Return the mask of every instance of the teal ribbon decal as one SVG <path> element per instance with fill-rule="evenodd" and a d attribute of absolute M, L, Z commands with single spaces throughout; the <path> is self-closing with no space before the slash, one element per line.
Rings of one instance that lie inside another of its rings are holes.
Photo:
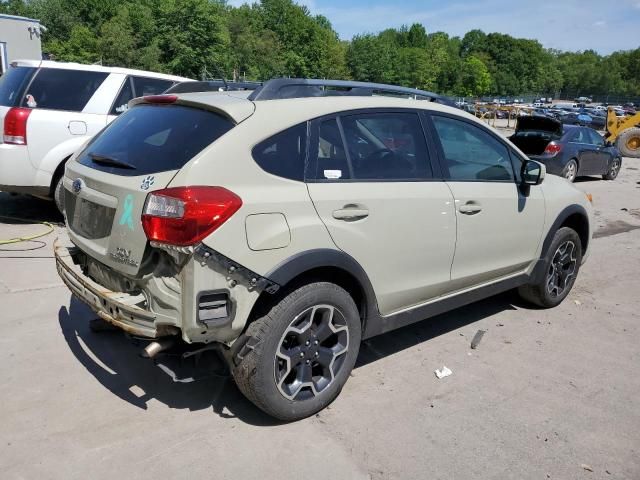
<path fill-rule="evenodd" d="M 119 221 L 120 226 L 126 223 L 129 229 L 133 231 L 134 230 L 132 217 L 133 207 L 133 198 L 132 194 L 128 194 L 125 198 L 124 202 L 123 211 Z"/>

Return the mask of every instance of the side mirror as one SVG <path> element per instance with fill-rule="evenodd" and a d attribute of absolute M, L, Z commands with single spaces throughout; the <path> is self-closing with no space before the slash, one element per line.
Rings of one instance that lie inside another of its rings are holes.
<path fill-rule="evenodd" d="M 522 165 L 521 176 L 521 181 L 523 186 L 527 186 L 538 185 L 542 183 L 544 179 L 546 173 L 546 169 L 544 165 L 538 162 L 530 160 L 526 160 Z"/>

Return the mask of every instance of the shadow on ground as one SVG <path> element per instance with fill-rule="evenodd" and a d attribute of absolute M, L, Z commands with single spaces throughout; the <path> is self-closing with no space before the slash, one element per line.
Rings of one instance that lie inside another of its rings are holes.
<path fill-rule="evenodd" d="M 147 409 L 148 400 L 155 399 L 172 408 L 196 411 L 210 408 L 222 418 L 236 418 L 246 423 L 258 426 L 274 426 L 280 423 L 259 410 L 242 395 L 235 385 L 232 378 L 223 374 L 223 367 L 215 352 L 207 352 L 197 363 L 191 358 L 181 362 L 177 358 L 163 357 L 158 364 L 139 356 L 144 344 L 138 344 L 119 331 L 96 333 L 89 330 L 89 320 L 96 317 L 87 306 L 72 297 L 69 311 L 64 307 L 59 310 L 59 323 L 65 339 L 71 351 L 82 364 L 104 387 L 123 400 L 142 409 Z M 473 304 L 368 340 L 362 344 L 356 368 L 360 367 L 505 310 L 514 308 L 518 300 L 514 293 L 506 293 Z M 178 374 L 178 381 L 167 372 L 167 367 Z"/>
<path fill-rule="evenodd" d="M 4 192 L 0 192 L 0 223 L 11 224 L 24 224 L 44 222 L 54 223 L 58 224 L 63 222 L 63 217 L 58 211 L 54 202 L 25 195 L 12 195 Z"/>

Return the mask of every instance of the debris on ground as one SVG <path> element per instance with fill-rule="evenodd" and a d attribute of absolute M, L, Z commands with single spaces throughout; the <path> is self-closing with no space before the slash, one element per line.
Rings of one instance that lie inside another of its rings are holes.
<path fill-rule="evenodd" d="M 444 365 L 442 369 L 436 369 L 434 373 L 438 379 L 441 379 L 448 376 L 452 375 L 453 372 L 448 368 Z"/>
<path fill-rule="evenodd" d="M 581 467 L 585 470 L 590 472 L 594 472 L 593 471 L 592 467 L 586 464 L 581 464 Z"/>
<path fill-rule="evenodd" d="M 581 305 L 581 302 L 578 300 L 574 300 L 574 303 L 577 305 Z"/>
<path fill-rule="evenodd" d="M 505 325 L 503 323 L 497 323 L 497 325 L 495 326 L 502 327 Z"/>
<path fill-rule="evenodd" d="M 473 338 L 471 342 L 471 349 L 476 349 L 486 331 L 484 330 L 478 330 Z"/>

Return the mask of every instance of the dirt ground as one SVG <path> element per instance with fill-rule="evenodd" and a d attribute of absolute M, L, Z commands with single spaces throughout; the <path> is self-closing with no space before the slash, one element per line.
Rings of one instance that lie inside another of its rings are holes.
<path fill-rule="evenodd" d="M 0 250 L 0 347 L 0 478 L 5 479 L 207 478 L 218 479 L 259 478 L 356 479 L 640 479 L 640 273 L 640 160 L 625 159 L 619 179 L 611 183 L 594 177 L 578 181 L 577 187 L 593 194 L 598 226 L 590 257 L 565 303 L 552 310 L 536 310 L 522 303 L 513 293 L 506 293 L 363 343 L 356 370 L 336 402 L 317 416 L 292 424 L 275 423 L 242 397 L 231 380 L 208 368 L 208 358 L 201 365 L 185 364 L 181 368 L 183 382 L 174 382 L 162 367 L 139 357 L 140 348 L 119 333 L 90 333 L 87 322 L 94 316 L 59 282 L 51 256 L 54 233 L 42 238 L 47 244 L 24 243 Z M 0 193 L 0 215 L 31 219 L 27 225 L 0 217 L 0 239 L 33 234 L 47 228 L 34 220 L 60 221 L 50 203 Z M 487 331 L 477 349 L 470 350 L 470 341 L 480 328 Z M 433 373 L 445 364 L 454 374 L 438 381 Z"/>

